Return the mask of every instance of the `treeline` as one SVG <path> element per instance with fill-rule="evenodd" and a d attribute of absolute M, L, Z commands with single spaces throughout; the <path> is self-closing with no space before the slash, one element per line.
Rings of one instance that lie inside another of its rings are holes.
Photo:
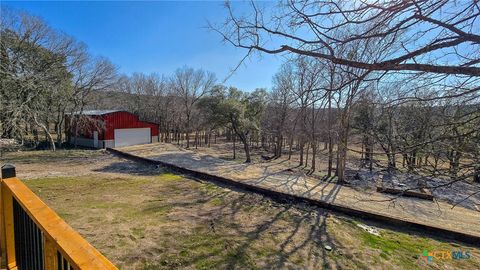
<path fill-rule="evenodd" d="M 276 158 L 294 153 L 299 155 L 299 164 L 314 173 L 319 155 L 327 155 L 327 176 L 337 176 L 339 183 L 345 180 L 348 156 L 356 152 L 361 155 L 361 165 L 371 169 L 375 166 L 383 166 L 390 172 L 403 168 L 411 172 L 421 172 L 440 177 L 447 177 L 457 181 L 480 177 L 480 116 L 478 78 L 475 61 L 462 64 L 465 56 L 455 49 L 456 54 L 441 51 L 459 59 L 457 70 L 432 62 L 427 67 L 419 65 L 391 66 L 392 54 L 398 54 L 400 40 L 386 32 L 381 39 L 364 33 L 351 40 L 347 37 L 351 30 L 337 32 L 330 45 L 319 42 L 319 49 L 309 43 L 292 52 L 274 77 L 272 90 L 258 89 L 247 91 L 219 84 L 212 73 L 187 67 L 180 68 L 170 75 L 136 73 L 130 76 L 118 75 L 114 66 L 107 59 L 91 57 L 81 43 L 47 26 L 40 18 L 3 9 L 1 18 L 1 52 L 0 133 L 2 138 L 14 138 L 21 142 L 32 141 L 36 144 L 45 139 L 52 149 L 64 142 L 65 114 L 90 109 L 123 109 L 138 114 L 143 119 L 160 124 L 161 140 L 165 142 L 184 143 L 185 147 L 209 146 L 219 136 L 225 136 L 229 141 L 243 145 L 247 163 L 251 161 L 251 146 L 260 147 Z M 232 42 L 240 47 L 277 53 L 259 46 Z M 244 31 L 235 23 L 232 28 L 218 30 L 228 39 L 230 31 Z M 335 60 L 317 52 L 325 49 L 336 54 Z M 269 30 L 268 25 L 256 30 Z M 293 16 L 304 9 L 294 10 Z M 306 41 L 298 36 L 296 42 Z M 244 27 L 258 27 L 256 23 Z M 344 39 L 343 44 L 332 44 Z M 436 65 L 438 70 L 427 70 Z M 229 22 L 236 22 L 233 16 Z"/>
<path fill-rule="evenodd" d="M 305 76 L 297 76 L 295 92 L 303 93 L 302 88 L 307 87 L 306 95 L 295 95 L 295 103 L 306 104 L 302 98 L 311 95 L 319 95 L 321 100 L 329 109 L 331 104 L 338 109 L 336 114 L 327 116 L 328 141 L 336 141 L 337 171 L 339 181 L 343 180 L 347 152 L 349 148 L 349 138 L 354 132 L 363 137 L 363 142 L 367 164 L 371 164 L 371 158 L 377 151 L 375 147 L 380 146 L 382 153 L 388 156 L 390 170 L 397 168 L 396 156 L 402 156 L 402 162 L 410 171 L 427 166 L 433 175 L 451 177 L 456 181 L 473 177 L 479 179 L 479 114 L 478 105 L 480 101 L 480 30 L 478 20 L 480 9 L 475 1 L 422 0 L 400 1 L 328 1 L 280 1 L 274 6 L 257 2 L 250 2 L 250 9 L 243 8 L 241 12 L 234 8 L 235 3 L 225 4 L 227 14 L 223 23 L 210 23 L 210 28 L 221 36 L 226 43 L 244 50 L 247 55 L 258 53 L 289 55 L 299 62 L 293 70 L 309 69 Z M 323 66 L 319 72 L 324 81 L 319 88 L 313 87 L 308 89 L 314 80 L 308 78 L 318 64 Z M 299 117 L 305 119 L 300 128 L 307 131 L 314 115 Z M 299 139 L 315 142 L 314 137 Z M 314 134 L 316 129 L 311 129 L 307 134 Z"/>
<path fill-rule="evenodd" d="M 403 81 L 393 84 L 370 83 L 337 86 L 343 84 L 339 79 L 341 71 L 330 68 L 320 61 L 311 58 L 299 57 L 286 62 L 274 77 L 272 90 L 258 89 L 247 93 L 236 88 L 216 84 L 213 74 L 186 67 L 179 69 L 171 76 L 136 74 L 122 77 L 120 86 L 115 87 L 116 91 L 96 95 L 95 108 L 126 109 L 139 115 L 144 119 L 159 123 L 162 142 L 181 143 L 187 147 L 208 146 L 219 136 L 226 137 L 229 142 L 239 142 L 243 147 L 247 162 L 251 162 L 250 149 L 253 145 L 271 153 L 270 158 L 278 158 L 285 154 L 291 159 L 292 153 L 299 154 L 299 165 L 308 168 L 311 174 L 316 170 L 318 155 L 328 155 L 327 176 L 345 176 L 347 154 L 356 152 L 361 155 L 361 165 L 371 169 L 380 166 L 391 172 L 401 168 L 411 172 L 421 171 L 430 175 L 457 179 L 471 179 L 478 175 L 480 152 L 480 105 L 476 102 L 467 103 L 464 98 L 437 99 L 433 90 L 423 99 L 403 99 L 404 91 L 410 91 Z"/>
<path fill-rule="evenodd" d="M 116 74 L 116 68 L 106 59 L 91 56 L 84 45 L 71 37 L 50 27 L 41 19 L 22 12 L 18 12 L 2 6 L 0 32 L 0 78 L 1 82 L 0 95 L 0 137 L 5 138 L 16 138 L 22 143 L 33 140 L 34 146 L 40 142 L 39 133 L 43 134 L 53 150 L 56 144 L 60 144 L 64 141 L 63 130 L 65 123 L 65 114 L 83 110 L 87 104 L 87 100 L 93 91 L 100 91 L 109 87 L 115 82 Z"/>

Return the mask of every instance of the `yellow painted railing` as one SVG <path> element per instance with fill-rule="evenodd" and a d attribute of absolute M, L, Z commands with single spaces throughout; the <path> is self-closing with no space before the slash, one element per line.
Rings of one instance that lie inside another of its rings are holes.
<path fill-rule="evenodd" d="M 107 269 L 118 269 L 97 250 L 74 230 L 51 209 L 24 184 L 16 177 L 13 168 L 13 175 L 6 176 L 2 167 L 2 173 L 6 178 L 1 179 L 0 230 L 2 257 L 2 268 L 17 270 L 34 270 L 38 269 L 53 270 L 65 270 L 90 269 L 94 270 Z"/>

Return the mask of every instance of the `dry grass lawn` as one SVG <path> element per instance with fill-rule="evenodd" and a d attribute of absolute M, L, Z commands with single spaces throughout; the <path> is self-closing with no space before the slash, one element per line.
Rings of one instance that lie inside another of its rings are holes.
<path fill-rule="evenodd" d="M 480 250 L 474 247 L 411 233 L 399 231 L 373 223 L 366 223 L 378 228 L 380 236 L 373 235 L 358 226 L 367 222 L 334 214 L 312 207 L 275 202 L 262 196 L 218 186 L 210 183 L 173 174 L 165 170 L 124 160 L 101 151 L 79 151 L 7 153 L 3 162 L 16 163 L 19 177 L 37 194 L 73 227 L 121 269 L 322 269 L 425 269 L 480 269 Z M 470 259 L 437 261 L 428 264 L 418 259 L 424 250 L 470 251 L 472 255 Z M 333 250 L 326 250 L 327 244 Z"/>

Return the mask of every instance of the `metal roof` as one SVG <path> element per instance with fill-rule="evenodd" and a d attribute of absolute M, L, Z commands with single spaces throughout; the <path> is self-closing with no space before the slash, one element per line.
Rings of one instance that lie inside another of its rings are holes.
<path fill-rule="evenodd" d="M 82 112 L 79 111 L 72 114 L 79 114 L 81 113 L 83 115 L 103 115 L 112 113 L 117 112 L 121 112 L 124 110 L 86 110 Z"/>

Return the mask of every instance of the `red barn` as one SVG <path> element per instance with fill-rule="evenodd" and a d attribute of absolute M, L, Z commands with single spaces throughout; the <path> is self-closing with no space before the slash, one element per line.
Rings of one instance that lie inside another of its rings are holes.
<path fill-rule="evenodd" d="M 72 115 L 67 116 L 67 123 L 72 123 L 71 127 L 67 126 L 66 128 L 70 143 L 85 146 L 97 148 L 118 147 L 141 144 L 146 144 L 154 142 L 158 142 L 159 136 L 159 125 L 151 122 L 140 121 L 138 116 L 127 111 L 115 110 L 93 110 L 89 111 L 85 111 L 81 114 L 73 113 L 74 120 L 70 121 Z M 78 132 L 75 138 L 75 126 L 77 126 Z"/>

